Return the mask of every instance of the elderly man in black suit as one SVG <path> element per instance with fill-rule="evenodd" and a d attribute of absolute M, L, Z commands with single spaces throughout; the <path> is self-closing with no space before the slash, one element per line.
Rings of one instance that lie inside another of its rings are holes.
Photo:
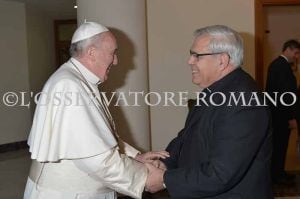
<path fill-rule="evenodd" d="M 291 128 L 297 128 L 296 113 L 296 102 L 293 106 L 288 106 L 281 104 L 271 106 L 272 117 L 273 137 L 273 145 L 272 168 L 272 178 L 274 183 L 281 184 L 290 184 L 292 180 L 293 176 L 286 173 L 284 169 L 286 155 L 290 133 Z M 298 41 L 294 40 L 289 40 L 284 43 L 282 50 L 282 54 L 274 60 L 272 62 L 269 67 L 267 81 L 266 86 L 266 90 L 269 94 L 274 96 L 276 91 L 278 94 L 276 95 L 281 95 L 286 92 L 293 92 L 296 96 L 297 88 L 297 82 L 291 67 L 293 62 L 295 62 L 300 52 L 300 45 Z M 293 100 L 290 95 L 286 95 L 286 99 L 289 105 Z"/>
<path fill-rule="evenodd" d="M 181 199 L 197 198 L 232 199 L 272 199 L 270 176 L 271 146 L 271 133 L 269 129 L 269 117 L 268 108 L 258 102 L 251 101 L 251 96 L 256 95 L 257 101 L 262 99 L 255 82 L 241 67 L 243 60 L 243 40 L 237 32 L 226 26 L 215 25 L 196 30 L 194 41 L 191 48 L 188 63 L 191 67 L 192 75 L 192 82 L 204 90 L 199 94 L 198 101 L 189 114 L 184 128 L 175 139 L 166 147 L 170 154 L 170 158 L 168 158 L 158 165 L 161 170 L 150 165 L 147 166 L 153 173 L 149 176 L 152 186 L 147 187 L 148 190 L 154 192 L 166 187 L 172 198 Z M 232 100 L 234 94 L 236 101 Z"/>

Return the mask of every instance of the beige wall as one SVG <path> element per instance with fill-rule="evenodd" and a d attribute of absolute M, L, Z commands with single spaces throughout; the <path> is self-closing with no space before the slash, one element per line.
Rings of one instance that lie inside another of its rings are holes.
<path fill-rule="evenodd" d="M 199 89 L 191 83 L 191 71 L 186 63 L 188 58 L 190 45 L 193 39 L 192 35 L 194 30 L 200 27 L 216 24 L 221 24 L 229 26 L 241 33 L 244 39 L 246 48 L 244 69 L 252 75 L 255 73 L 254 46 L 254 0 L 228 0 L 224 1 L 216 0 L 147 0 L 148 35 L 149 71 L 150 90 L 162 92 L 165 91 L 188 91 L 191 93 Z M 152 149 L 156 150 L 165 148 L 166 144 L 175 136 L 179 130 L 183 127 L 187 113 L 187 107 L 167 107 L 157 106 L 151 108 L 151 127 Z"/>
<path fill-rule="evenodd" d="M 149 83 L 150 91 L 162 92 L 167 91 L 186 91 L 190 93 L 189 97 L 194 97 L 193 93 L 199 89 L 191 83 L 191 71 L 186 63 L 190 46 L 193 39 L 192 33 L 197 28 L 213 24 L 222 24 L 230 26 L 240 32 L 244 38 L 246 50 L 244 68 L 253 76 L 255 71 L 254 60 L 254 0 L 228 0 L 224 1 L 216 0 L 147 0 L 147 23 L 149 74 Z M 48 76 L 53 70 L 53 55 L 50 49 L 52 49 L 50 24 L 49 19 L 44 19 L 43 12 L 35 11 L 33 7 L 27 9 L 35 12 L 27 14 L 28 36 L 28 59 L 25 55 L 27 50 L 25 45 L 26 35 L 24 4 L 15 4 L 19 8 L 18 12 L 13 11 L 5 12 L 8 8 L 1 6 L 2 10 L 0 19 L 2 23 L 11 24 L 13 19 L 19 19 L 13 22 L 22 26 L 20 33 L 15 43 L 23 46 L 16 48 L 11 48 L 23 52 L 10 52 L 20 54 L 20 58 L 13 60 L 15 67 L 5 67 L 6 73 L 1 73 L 4 78 L 0 78 L 3 83 L 1 87 L 7 89 L 29 88 L 29 82 L 32 90 L 39 91 Z M 129 25 L 121 21 L 130 15 L 123 15 L 124 7 L 118 6 L 103 10 L 108 12 L 106 18 L 98 19 L 105 22 L 109 26 L 121 30 L 120 35 L 128 40 L 131 47 L 137 46 L 134 50 L 131 62 L 125 62 L 129 68 L 134 65 L 135 69 L 127 72 L 124 81 L 126 90 L 133 88 L 138 89 L 147 87 L 147 79 L 144 73 L 136 76 L 134 70 L 140 71 L 147 67 L 144 63 L 145 55 L 144 44 L 140 43 L 145 35 L 130 32 L 127 28 L 142 32 L 143 25 L 137 25 L 136 21 L 142 20 L 146 16 L 141 12 L 135 13 L 133 8 L 131 16 L 136 15 Z M 165 148 L 166 144 L 174 137 L 184 124 L 187 111 L 187 107 L 170 107 L 156 106 L 151 108 L 150 113 L 152 149 L 156 150 Z M 0 143 L 27 139 L 30 113 L 27 109 L 21 114 L 13 115 L 12 109 L 1 110 L 1 113 L 11 112 L 0 116 L 3 132 L 10 136 L 1 136 Z M 129 129 L 133 128 L 134 142 L 139 143 L 140 139 L 147 137 L 147 133 L 139 134 L 142 128 L 135 126 L 148 126 L 137 121 L 142 118 L 134 118 L 131 113 L 132 108 L 141 111 L 138 107 L 133 107 L 125 114 L 126 118 L 131 118 Z M 96 12 L 104 4 L 97 3 L 87 9 Z M 148 148 L 147 143 L 143 141 L 139 148 Z M 7 60 L 2 66 L 11 66 L 11 60 Z M 134 82 L 144 80 L 142 88 Z M 87 16 L 93 16 L 86 11 L 86 16 L 81 15 L 81 21 Z M 23 71 L 19 78 L 17 71 Z M 142 111 L 147 112 L 147 108 L 143 106 Z M 119 12 L 112 15 L 114 9 Z M 4 13 L 12 15 L 3 17 Z M 125 46 L 126 51 L 126 42 L 120 44 Z M 78 1 L 83 4 L 88 1 Z M 13 59 L 10 54 L 7 59 Z M 17 128 L 22 128 L 21 133 Z M 117 73 L 111 73 L 119 77 Z M 13 81 L 8 77 L 13 77 Z M 21 123 L 16 125 L 16 121 Z M 140 61 L 138 56 L 142 57 Z M 16 131 L 18 135 L 14 136 Z M 129 53 L 125 51 L 125 55 Z"/>
<path fill-rule="evenodd" d="M 4 93 L 9 92 L 13 92 L 28 91 L 29 89 L 28 67 L 27 50 L 26 34 L 25 11 L 25 7 L 23 3 L 6 1 L 0 0 L 0 25 L 1 29 L 0 34 L 0 53 L 1 57 L 0 90 L 1 95 L 0 102 L 0 130 L 1 128 L 0 144 L 21 141 L 27 139 L 27 135 L 30 125 L 30 108 L 17 106 L 9 107 L 4 105 L 3 100 Z M 11 97 L 10 100 L 15 100 L 16 98 Z"/>
<path fill-rule="evenodd" d="M 48 78 L 56 68 L 55 61 L 53 19 L 60 19 L 76 18 L 76 9 L 59 14 L 59 12 L 54 13 L 38 5 L 34 5 L 30 3 L 21 3 L 17 0 L 0 0 L 0 23 L 1 27 L 0 36 L 0 50 L 2 67 L 0 81 L 0 89 L 1 93 L 0 100 L 0 130 L 1 128 L 0 144 L 3 144 L 27 140 L 32 121 L 31 120 L 35 105 L 30 99 L 30 92 L 36 93 L 40 91 Z M 8 107 L 3 104 L 2 98 L 4 93 L 9 91 L 18 92 L 23 91 L 27 93 L 24 96 L 24 105 L 31 103 L 29 107 L 25 106 L 16 106 L 21 104 L 21 94 L 18 93 L 19 103 L 13 107 Z"/>
<path fill-rule="evenodd" d="M 32 3 L 28 3 L 25 5 L 26 9 L 26 25 L 27 33 L 28 55 L 28 64 L 30 89 L 35 93 L 40 92 L 44 84 L 52 73 L 60 66 L 56 66 L 55 55 L 54 26 L 54 20 L 57 19 L 63 20 L 64 19 L 76 19 L 76 10 L 67 10 L 64 12 L 58 12 L 50 11 L 43 7 L 42 9 L 40 5 L 36 5 Z M 32 113 L 35 108 L 35 103 L 31 107 Z"/>
<path fill-rule="evenodd" d="M 56 68 L 55 61 L 54 36 L 53 23 L 53 19 L 48 16 L 45 12 L 32 5 L 26 4 L 26 22 L 28 50 L 28 63 L 29 71 L 30 85 L 31 91 L 36 92 L 34 93 L 40 92 L 45 82 L 48 78 L 53 72 Z"/>
<path fill-rule="evenodd" d="M 112 67 L 107 81 L 100 85 L 100 90 L 108 92 L 113 91 L 122 92 L 126 93 L 128 104 L 134 104 L 134 97 L 128 97 L 129 92 L 135 92 L 144 91 L 146 94 L 148 90 L 147 58 L 146 23 L 145 0 L 87 0 L 77 0 L 78 10 L 78 24 L 82 23 L 86 18 L 89 21 L 94 21 L 100 23 L 109 27 L 116 36 L 118 41 L 118 66 Z M 109 106 L 116 123 L 118 132 L 123 139 L 139 149 L 146 150 L 150 150 L 149 121 L 148 107 L 143 103 L 139 103 L 140 106 Z"/>

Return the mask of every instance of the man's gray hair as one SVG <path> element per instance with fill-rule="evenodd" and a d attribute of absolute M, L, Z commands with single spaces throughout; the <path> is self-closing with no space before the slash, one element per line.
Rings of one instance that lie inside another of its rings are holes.
<path fill-rule="evenodd" d="M 81 56 L 85 51 L 87 49 L 92 46 L 97 46 L 97 42 L 100 38 L 101 33 L 96 35 L 91 37 L 77 42 L 70 45 L 69 51 L 70 55 L 70 56 L 75 58 Z"/>
<path fill-rule="evenodd" d="M 244 48 L 243 47 L 243 40 L 239 33 L 228 27 L 223 25 L 214 25 L 198 29 L 194 32 L 196 37 L 207 36 L 207 35 L 211 37 L 210 42 L 208 46 L 208 50 L 209 50 L 213 53 L 223 52 L 228 54 L 230 58 L 230 62 L 233 66 L 238 67 L 242 65 L 243 61 Z"/>

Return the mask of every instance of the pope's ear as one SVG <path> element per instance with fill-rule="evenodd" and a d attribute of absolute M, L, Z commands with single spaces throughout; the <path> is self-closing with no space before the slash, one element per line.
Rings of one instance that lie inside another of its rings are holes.
<path fill-rule="evenodd" d="M 94 60 L 95 54 L 95 52 L 96 48 L 92 46 L 88 48 L 87 51 L 87 55 L 90 59 Z"/>

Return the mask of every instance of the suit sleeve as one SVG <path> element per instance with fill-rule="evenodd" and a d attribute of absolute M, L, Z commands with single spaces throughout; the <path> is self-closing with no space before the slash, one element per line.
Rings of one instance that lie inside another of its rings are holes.
<path fill-rule="evenodd" d="M 134 198 L 141 199 L 142 195 L 145 185 L 147 177 L 147 171 L 146 167 L 142 164 L 132 159 L 125 155 L 119 153 L 118 148 L 116 147 L 106 152 L 92 157 L 73 160 L 74 164 L 81 170 L 89 174 L 93 178 L 103 183 L 108 187 L 120 193 L 130 196 Z"/>
<path fill-rule="evenodd" d="M 184 130 L 183 128 L 178 134 L 178 136 L 171 141 L 168 145 L 166 149 L 166 151 L 168 151 L 170 155 L 170 157 L 165 159 L 161 159 L 162 162 L 166 165 L 167 169 L 173 169 L 177 168 L 178 157 L 179 157 L 181 147 L 182 143 L 182 137 Z"/>
<path fill-rule="evenodd" d="M 207 162 L 203 162 L 194 167 L 188 168 L 180 168 L 167 170 L 164 175 L 164 181 L 168 190 L 172 197 L 185 198 L 203 198 L 212 197 L 221 193 L 223 193 L 230 189 L 242 179 L 263 142 L 267 134 L 268 124 L 268 114 L 263 107 L 243 107 L 230 110 L 230 109 L 223 111 L 222 115 L 218 115 L 218 117 L 213 123 L 211 127 L 213 129 L 212 146 L 210 157 Z M 197 129 L 201 131 L 206 129 Z"/>

